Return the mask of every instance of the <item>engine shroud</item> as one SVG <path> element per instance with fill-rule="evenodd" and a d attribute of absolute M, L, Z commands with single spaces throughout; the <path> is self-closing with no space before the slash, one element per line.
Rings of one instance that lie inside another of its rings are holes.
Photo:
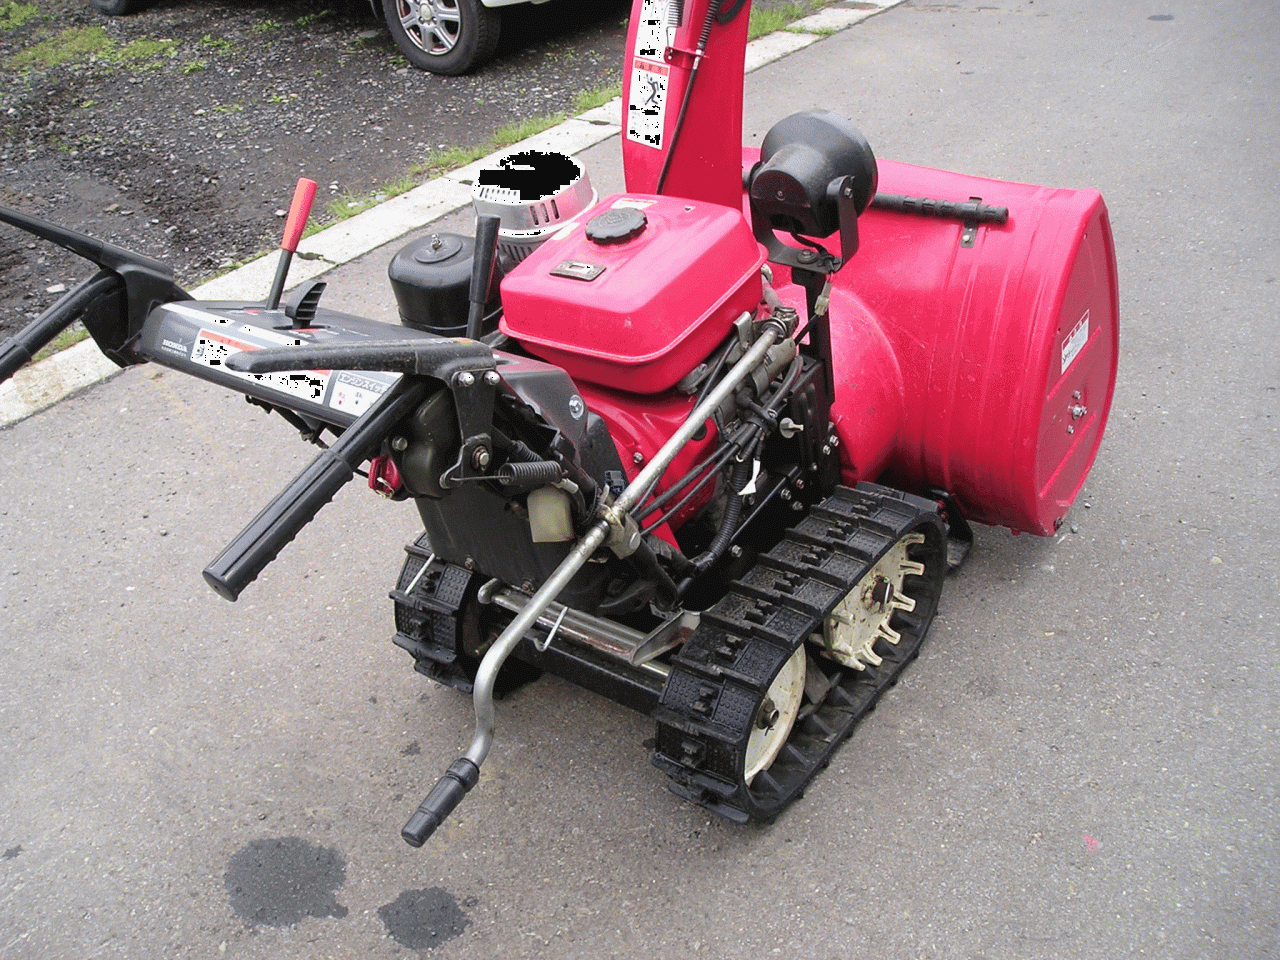
<path fill-rule="evenodd" d="M 762 296 L 760 270 L 765 257 L 740 209 L 662 196 L 630 194 L 608 198 L 545 243 L 502 280 L 503 330 L 537 356 L 562 367 L 575 379 L 630 393 L 653 394 L 667 390 L 696 367 L 729 334 L 734 320 L 745 311 L 754 312 Z M 643 225 L 630 213 L 637 230 L 592 230 L 593 220 L 607 225 L 621 210 L 643 212 Z"/>

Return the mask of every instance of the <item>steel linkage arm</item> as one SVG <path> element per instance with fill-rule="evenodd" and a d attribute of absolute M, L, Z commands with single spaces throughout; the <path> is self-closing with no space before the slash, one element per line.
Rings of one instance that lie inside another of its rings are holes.
<path fill-rule="evenodd" d="M 540 616 L 599 548 L 607 545 L 622 557 L 637 548 L 641 536 L 629 513 L 643 501 L 684 445 L 765 359 L 772 346 L 792 333 L 784 324 L 773 318 L 765 322 L 752 346 L 704 398 L 617 499 L 601 508 L 601 515 L 484 655 L 478 670 L 472 693 L 477 724 L 471 745 L 463 757 L 453 763 L 400 832 L 407 843 L 420 848 L 479 780 L 479 770 L 493 744 L 495 725 L 494 686 L 501 667 Z"/>

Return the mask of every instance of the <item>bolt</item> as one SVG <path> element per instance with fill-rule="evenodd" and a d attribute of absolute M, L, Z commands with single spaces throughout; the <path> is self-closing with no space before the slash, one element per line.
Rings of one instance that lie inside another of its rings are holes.
<path fill-rule="evenodd" d="M 409 441 L 404 436 L 396 436 L 391 439 L 390 444 L 391 448 L 397 452 L 403 452 L 409 444 Z"/>
<path fill-rule="evenodd" d="M 476 469 L 483 470 L 487 467 L 490 461 L 490 453 L 487 448 L 483 446 L 479 446 L 472 452 L 471 459 L 471 463 Z"/>
<path fill-rule="evenodd" d="M 1074 425 L 1067 425 L 1066 431 L 1069 435 L 1074 434 L 1075 430 Z"/>
<path fill-rule="evenodd" d="M 1078 419 L 1088 412 L 1085 406 L 1077 404 L 1072 407 L 1070 411 L 1073 419 Z"/>
<path fill-rule="evenodd" d="M 644 455 L 639 451 L 634 451 L 632 457 L 633 463 L 636 465 L 641 465 L 644 461 Z"/>
<path fill-rule="evenodd" d="M 809 249 L 798 250 L 797 259 L 802 263 L 814 263 L 818 258 L 818 254 L 815 250 Z"/>
<path fill-rule="evenodd" d="M 771 728 L 777 723 L 780 718 L 780 711 L 770 697 L 766 697 L 762 703 L 756 718 L 756 726 L 761 729 L 766 730 Z"/>
<path fill-rule="evenodd" d="M 485 373 L 484 378 L 485 383 L 490 386 L 497 386 L 500 381 L 500 375 L 495 371 L 489 371 Z"/>
<path fill-rule="evenodd" d="M 822 447 L 822 452 L 824 456 L 831 454 L 832 450 L 832 444 L 828 443 Z"/>
<path fill-rule="evenodd" d="M 883 577 L 877 576 L 868 589 L 869 605 L 877 605 L 882 611 L 893 598 L 895 592 L 893 586 L 889 580 Z"/>
<path fill-rule="evenodd" d="M 794 482 L 795 489 L 802 490 L 805 488 L 805 482 L 803 478 L 798 478 Z"/>
<path fill-rule="evenodd" d="M 792 499 L 792 493 L 790 488 L 784 488 L 780 491 L 779 495 L 784 501 L 788 501 Z"/>
<path fill-rule="evenodd" d="M 805 508 L 803 502 L 797 500 L 791 503 L 791 508 L 793 512 L 802 512 Z"/>
<path fill-rule="evenodd" d="M 469 387 L 473 386 L 475 382 L 474 374 L 464 371 L 457 374 L 455 378 L 455 384 L 462 387 Z"/>
<path fill-rule="evenodd" d="M 736 558 L 740 558 L 743 553 L 741 546 L 735 544 L 730 548 L 729 552 L 732 557 Z"/>

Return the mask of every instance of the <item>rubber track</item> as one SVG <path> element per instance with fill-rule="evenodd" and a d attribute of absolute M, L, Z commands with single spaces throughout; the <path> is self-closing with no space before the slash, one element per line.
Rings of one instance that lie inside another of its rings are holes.
<path fill-rule="evenodd" d="M 428 538 L 423 534 L 416 542 L 405 547 L 408 557 L 390 597 L 395 602 L 395 618 L 397 630 L 392 642 L 413 655 L 416 671 L 467 694 L 472 692 L 476 664 L 472 662 L 464 662 L 457 652 L 461 647 L 461 612 L 472 577 L 471 571 L 438 560 L 419 578 L 419 573 L 431 554 Z M 411 584 L 414 588 L 411 595 L 404 592 Z"/>
<path fill-rule="evenodd" d="M 799 795 L 917 652 L 936 610 L 946 567 L 946 533 L 933 502 L 872 484 L 859 484 L 856 489 L 841 487 L 794 528 L 703 617 L 698 628 L 674 658 L 660 706 L 653 713 L 658 728 L 653 763 L 669 775 L 671 791 L 736 822 L 770 821 Z M 925 543 L 908 548 L 910 558 L 925 565 L 924 575 L 907 575 L 902 591 L 917 600 L 914 612 L 895 612 L 891 625 L 903 635 L 897 646 L 879 642 L 874 651 L 884 658 L 881 665 L 857 671 L 809 654 L 809 689 L 825 675 L 829 688 L 816 704 L 807 700 L 779 757 L 748 786 L 742 776 L 746 743 L 766 692 L 781 667 L 890 548 L 910 532 L 925 533 Z M 820 663 L 822 676 L 812 676 Z"/>

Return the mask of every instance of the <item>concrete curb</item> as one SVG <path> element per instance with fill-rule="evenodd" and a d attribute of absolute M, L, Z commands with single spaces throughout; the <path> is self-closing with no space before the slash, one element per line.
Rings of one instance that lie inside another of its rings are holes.
<path fill-rule="evenodd" d="M 470 204 L 470 186 L 479 171 L 510 151 L 532 149 L 573 154 L 620 133 L 620 98 L 610 102 L 428 182 L 303 240 L 289 272 L 291 286 L 316 277 Z M 22 420 L 85 388 L 118 373 L 120 368 L 101 354 L 89 339 L 19 372 L 0 386 L 0 428 Z M 830 7 L 748 44 L 745 71 L 751 72 L 899 4 L 905 0 L 863 0 L 856 8 Z M 277 257 L 270 253 L 189 291 L 201 300 L 255 300 L 264 296 L 275 274 Z"/>

